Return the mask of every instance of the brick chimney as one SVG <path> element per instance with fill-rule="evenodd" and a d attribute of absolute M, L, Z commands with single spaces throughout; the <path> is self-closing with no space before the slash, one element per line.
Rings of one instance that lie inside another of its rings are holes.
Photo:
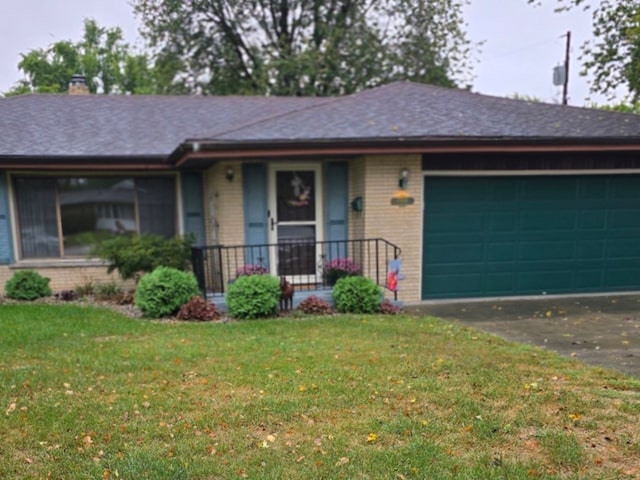
<path fill-rule="evenodd" d="M 83 75 L 75 74 L 71 78 L 68 91 L 69 95 L 89 95 L 90 93 L 89 89 L 86 83 L 86 79 Z"/>

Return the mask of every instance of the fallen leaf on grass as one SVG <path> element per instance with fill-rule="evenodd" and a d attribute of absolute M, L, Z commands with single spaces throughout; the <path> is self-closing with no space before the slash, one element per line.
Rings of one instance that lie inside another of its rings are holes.
<path fill-rule="evenodd" d="M 345 465 L 350 462 L 349 458 L 345 457 L 342 457 L 336 462 L 335 466 L 340 466 Z"/>

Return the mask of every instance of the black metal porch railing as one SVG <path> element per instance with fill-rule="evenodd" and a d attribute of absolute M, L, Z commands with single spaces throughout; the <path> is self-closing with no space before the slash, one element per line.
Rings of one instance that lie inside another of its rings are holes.
<path fill-rule="evenodd" d="M 193 271 L 204 294 L 224 294 L 229 283 L 242 274 L 261 273 L 269 273 L 279 276 L 286 276 L 298 289 L 321 290 L 331 289 L 335 280 L 330 267 L 335 266 L 358 271 L 362 275 L 370 278 L 378 285 L 393 292 L 397 301 L 397 293 L 393 287 L 388 284 L 388 276 L 393 266 L 392 260 L 398 260 L 401 252 L 400 248 L 382 238 L 353 240 L 310 242 L 290 242 L 275 244 L 225 246 L 227 245 L 195 246 L 191 249 Z"/>

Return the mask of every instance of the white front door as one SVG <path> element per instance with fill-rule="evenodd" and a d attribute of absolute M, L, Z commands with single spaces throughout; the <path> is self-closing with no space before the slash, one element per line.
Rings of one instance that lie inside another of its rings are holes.
<path fill-rule="evenodd" d="M 319 257 L 320 251 L 317 243 L 323 239 L 322 218 L 323 218 L 321 188 L 321 165 L 317 163 L 271 164 L 269 172 L 269 243 L 279 245 L 271 249 L 270 256 L 274 261 L 270 262 L 272 275 L 285 276 L 294 283 L 315 283 L 320 261 Z"/>

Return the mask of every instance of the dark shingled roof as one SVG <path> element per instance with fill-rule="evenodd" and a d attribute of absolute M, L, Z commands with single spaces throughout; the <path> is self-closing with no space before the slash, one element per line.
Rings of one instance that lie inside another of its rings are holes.
<path fill-rule="evenodd" d="M 265 119 L 324 101 L 318 98 L 274 97 L 248 96 L 244 97 L 170 96 L 78 95 L 31 95 L 0 99 L 0 156 L 168 156 L 184 139 L 195 136 L 208 136 L 216 132 L 238 127 L 258 119 Z"/>
<path fill-rule="evenodd" d="M 354 139 L 362 138 L 419 137 L 430 138 L 439 137 L 510 138 L 568 138 L 640 137 L 640 116 L 593 109 L 580 108 L 487 96 L 456 89 L 451 89 L 407 82 L 398 82 L 347 96 L 273 119 L 217 135 L 215 139 L 240 140 L 293 139 L 300 140 L 319 138 Z"/>
<path fill-rule="evenodd" d="M 300 144 L 331 140 L 356 141 L 375 138 L 436 140 L 440 138 L 525 140 L 560 139 L 577 141 L 617 139 L 640 140 L 640 115 L 634 115 L 487 96 L 464 91 L 406 82 L 395 83 L 343 97 L 316 98 L 238 96 L 222 97 L 180 96 L 30 95 L 0 99 L 0 157 L 31 156 L 85 156 L 151 156 L 166 157 L 188 138 L 229 145 L 235 142 L 289 142 Z"/>

